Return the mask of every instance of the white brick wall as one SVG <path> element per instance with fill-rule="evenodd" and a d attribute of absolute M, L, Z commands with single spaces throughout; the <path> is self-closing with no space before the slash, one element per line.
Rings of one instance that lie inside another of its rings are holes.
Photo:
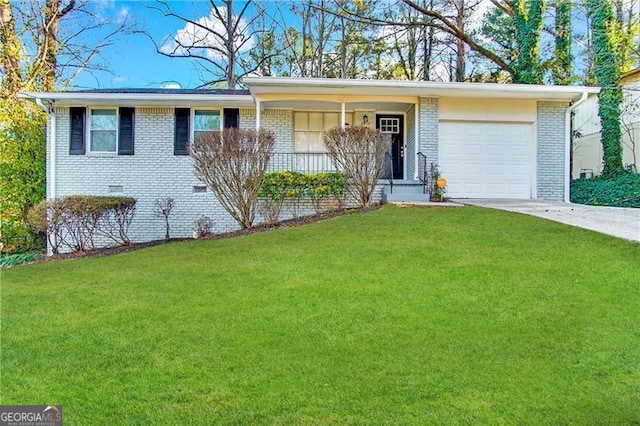
<path fill-rule="evenodd" d="M 438 103 L 438 99 L 421 97 L 419 101 L 419 135 L 418 152 L 421 152 L 427 156 L 427 163 L 430 164 L 432 162 L 437 163 L 438 159 L 438 128 L 439 124 Z"/>
<path fill-rule="evenodd" d="M 565 174 L 569 172 L 565 170 L 565 112 L 569 104 L 565 102 L 538 101 L 537 118 L 537 188 L 538 198 L 542 199 L 564 201 L 564 194 Z"/>
<path fill-rule="evenodd" d="M 56 197 L 81 194 L 88 195 L 120 195 L 134 197 L 137 201 L 137 207 L 129 236 L 133 242 L 141 242 L 165 238 L 164 220 L 153 213 L 156 199 L 170 197 L 175 200 L 175 207 L 170 217 L 171 237 L 192 237 L 194 222 L 204 214 L 214 220 L 213 232 L 224 232 L 239 229 L 238 225 L 223 208 L 209 189 L 203 193 L 194 193 L 194 186 L 204 185 L 194 176 L 192 162 L 189 156 L 177 156 L 173 154 L 174 134 L 174 109 L 170 107 L 136 107 L 135 124 L 135 156 L 121 156 L 114 154 L 101 154 L 69 155 L 69 131 L 70 125 L 69 108 L 59 107 L 55 109 L 56 123 Z M 293 113 L 289 110 L 266 110 L 261 117 L 262 127 L 276 133 L 276 152 L 293 152 Z M 240 109 L 240 128 L 255 128 L 255 109 Z M 47 177 L 51 169 L 51 154 L 47 143 Z M 307 204 L 300 214 L 309 214 L 314 212 L 311 205 Z M 122 192 L 110 192 L 109 186 L 122 186 Z M 285 208 L 282 217 L 290 217 Z M 381 196 L 378 190 L 377 199 Z"/>

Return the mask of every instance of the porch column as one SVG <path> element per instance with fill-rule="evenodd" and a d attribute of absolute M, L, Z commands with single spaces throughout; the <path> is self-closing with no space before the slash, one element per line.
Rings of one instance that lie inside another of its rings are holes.
<path fill-rule="evenodd" d="M 259 130 L 260 128 L 261 114 L 261 103 L 260 101 L 256 99 L 255 104 L 256 102 L 256 130 Z"/>
<path fill-rule="evenodd" d="M 345 129 L 346 125 L 346 105 L 343 101 L 341 104 L 341 126 L 343 130 Z"/>

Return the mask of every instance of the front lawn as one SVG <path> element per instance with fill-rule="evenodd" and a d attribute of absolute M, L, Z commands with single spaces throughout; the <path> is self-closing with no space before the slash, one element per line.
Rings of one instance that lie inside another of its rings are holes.
<path fill-rule="evenodd" d="M 627 424 L 640 422 L 640 245 L 536 218 L 480 208 L 431 209 L 386 207 L 369 213 L 349 215 L 321 223 L 226 240 L 174 243 L 111 257 L 55 262 L 2 270 L 1 404 L 62 404 L 65 424 L 457 424 Z"/>

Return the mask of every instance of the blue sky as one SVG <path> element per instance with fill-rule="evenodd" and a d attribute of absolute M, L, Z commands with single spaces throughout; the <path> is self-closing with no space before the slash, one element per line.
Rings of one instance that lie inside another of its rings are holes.
<path fill-rule="evenodd" d="M 202 83 L 197 68 L 191 59 L 169 58 L 157 53 L 153 43 L 143 34 L 128 34 L 120 37 L 117 43 L 104 49 L 98 62 L 107 66 L 111 72 L 81 72 L 75 80 L 72 88 L 108 88 L 141 87 L 157 88 L 178 83 L 184 88 L 193 88 Z M 164 18 L 160 12 L 148 8 L 154 3 L 149 1 L 93 0 L 91 4 L 98 15 L 115 23 L 125 19 L 135 22 L 136 27 L 147 30 L 158 43 L 176 34 L 176 32 L 184 28 L 184 23 L 174 18 Z M 209 2 L 201 1 L 170 1 L 172 9 L 177 13 L 197 19 L 209 14 Z"/>

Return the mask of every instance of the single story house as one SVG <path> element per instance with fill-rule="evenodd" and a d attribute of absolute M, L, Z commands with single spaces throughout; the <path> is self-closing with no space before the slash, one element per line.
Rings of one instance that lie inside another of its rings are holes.
<path fill-rule="evenodd" d="M 258 77 L 244 78 L 245 90 L 117 89 L 22 94 L 48 111 L 47 144 L 47 197 L 51 199 L 76 194 L 133 196 L 139 202 L 130 234 L 134 242 L 164 238 L 164 225 L 152 210 L 157 198 L 172 197 L 176 202 L 171 218 L 172 236 L 192 236 L 194 221 L 204 214 L 213 219 L 215 232 L 237 229 L 237 225 L 223 209 L 213 195 L 194 175 L 186 144 L 199 132 L 231 127 L 271 129 L 277 136 L 272 170 L 324 171 L 332 167 L 324 154 L 323 132 L 335 126 L 354 125 L 372 126 L 392 135 L 393 180 L 407 184 L 417 182 L 424 164 L 437 163 L 448 184 L 447 196 L 454 198 L 499 198 L 569 200 L 570 117 L 572 109 L 591 94 L 598 93 L 599 88 L 500 84 Z"/>
<path fill-rule="evenodd" d="M 572 177 L 575 179 L 580 177 L 582 172 L 585 176 L 600 175 L 603 169 L 603 151 L 601 141 L 601 123 L 598 115 L 599 107 L 597 95 L 593 94 L 583 103 L 575 109 L 574 124 L 574 137 L 572 149 Z M 620 82 L 623 92 L 623 101 L 621 107 L 622 154 L 624 166 L 632 170 L 638 170 L 640 161 L 640 67 L 621 75 Z"/>

